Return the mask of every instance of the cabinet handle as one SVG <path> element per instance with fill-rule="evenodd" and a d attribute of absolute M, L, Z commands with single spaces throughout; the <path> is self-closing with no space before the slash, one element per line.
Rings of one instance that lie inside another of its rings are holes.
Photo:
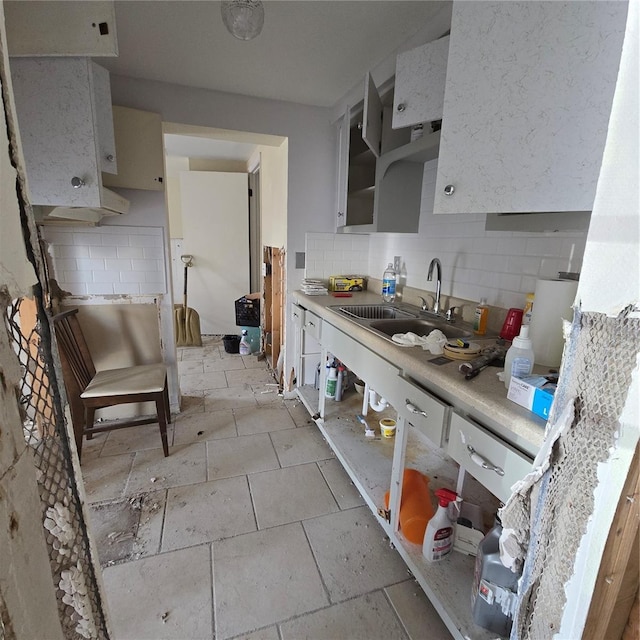
<path fill-rule="evenodd" d="M 403 103 L 399 103 L 397 106 L 397 111 L 400 112 L 404 112 L 406 108 L 406 105 Z"/>
<path fill-rule="evenodd" d="M 362 130 L 363 128 L 363 124 L 362 122 L 358 122 L 357 124 L 357 128 L 358 130 Z"/>
<path fill-rule="evenodd" d="M 469 456 L 473 462 L 484 469 L 488 470 L 493 471 L 500 476 L 504 476 L 504 470 L 501 468 L 493 464 L 485 458 L 478 453 L 471 445 L 467 445 L 467 449 Z"/>
<path fill-rule="evenodd" d="M 74 189 L 77 189 L 82 187 L 85 186 L 85 181 L 79 177 L 75 176 L 71 179 L 71 184 Z"/>
<path fill-rule="evenodd" d="M 428 413 L 424 411 L 419 408 L 415 405 L 408 399 L 406 399 L 405 402 L 406 404 L 406 408 L 410 413 L 420 415 L 426 418 L 428 417 Z"/>
<path fill-rule="evenodd" d="M 310 322 L 307 322 L 305 326 L 310 326 L 314 327 L 315 325 L 314 323 L 309 321 Z"/>
<path fill-rule="evenodd" d="M 340 210 L 337 215 L 339 216 L 337 217 L 342 217 L 344 216 L 344 212 L 340 212 Z"/>
<path fill-rule="evenodd" d="M 446 196 L 450 196 L 454 194 L 455 190 L 455 186 L 453 185 L 446 185 L 444 189 L 444 193 Z"/>
<path fill-rule="evenodd" d="M 111 163 L 114 162 L 115 158 L 114 155 L 110 154 L 106 156 L 106 160 Z"/>

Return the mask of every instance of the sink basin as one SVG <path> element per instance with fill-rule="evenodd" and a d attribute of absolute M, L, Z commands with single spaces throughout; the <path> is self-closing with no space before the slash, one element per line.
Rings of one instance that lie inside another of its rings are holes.
<path fill-rule="evenodd" d="M 342 305 L 332 307 L 336 310 L 346 315 L 360 319 L 372 320 L 393 319 L 417 319 L 416 314 L 403 310 L 393 306 L 380 304 L 373 304 L 371 305 Z"/>
<path fill-rule="evenodd" d="M 467 338 L 473 335 L 471 332 L 446 322 L 421 318 L 403 318 L 399 319 L 389 319 L 377 320 L 369 323 L 369 328 L 381 333 L 390 338 L 395 334 L 412 332 L 418 335 L 423 336 L 427 335 L 432 331 L 436 329 L 440 330 L 448 339 L 463 338 Z"/>

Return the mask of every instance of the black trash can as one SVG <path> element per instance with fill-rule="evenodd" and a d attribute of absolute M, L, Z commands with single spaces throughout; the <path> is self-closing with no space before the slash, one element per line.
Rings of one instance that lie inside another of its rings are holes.
<path fill-rule="evenodd" d="M 237 335 L 224 335 L 223 340 L 224 348 L 226 353 L 239 353 L 239 346 L 241 339 L 241 337 Z"/>

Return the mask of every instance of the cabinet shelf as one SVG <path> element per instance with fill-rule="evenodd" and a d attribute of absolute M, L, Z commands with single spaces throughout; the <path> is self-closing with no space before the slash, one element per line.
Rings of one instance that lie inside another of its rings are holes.
<path fill-rule="evenodd" d="M 375 193 L 375 185 L 371 185 L 371 186 L 357 190 L 349 191 L 348 196 L 350 198 L 364 198 L 373 200 Z"/>
<path fill-rule="evenodd" d="M 316 420 L 316 424 L 367 504 L 413 574 L 455 637 L 488 640 L 496 636 L 474 624 L 469 604 L 475 563 L 475 558 L 454 551 L 443 561 L 430 563 L 423 560 L 421 546 L 407 541 L 400 532 L 393 532 L 389 523 L 377 515 L 378 508 L 384 506 L 384 494 L 390 486 L 395 439 L 366 439 L 364 429 L 354 416 L 362 411 L 362 397 L 349 390 L 340 403 L 326 399 L 325 418 Z M 440 449 L 435 447 L 407 422 L 407 465 L 431 477 L 431 490 L 444 486 L 455 489 L 458 472 L 457 464 Z M 464 492 L 465 497 L 485 510 L 494 509 L 497 500 L 467 475 Z M 318 405 L 319 392 L 309 385 L 297 388 L 298 394 L 311 414 Z M 390 407 L 383 412 L 369 412 L 368 418 L 371 427 L 384 417 L 395 417 L 395 410 Z"/>

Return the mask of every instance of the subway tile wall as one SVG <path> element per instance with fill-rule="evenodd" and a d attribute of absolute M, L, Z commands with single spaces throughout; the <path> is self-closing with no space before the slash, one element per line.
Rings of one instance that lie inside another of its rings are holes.
<path fill-rule="evenodd" d="M 114 294 L 147 295 L 166 293 L 163 229 L 158 227 L 131 227 L 117 226 L 95 227 L 62 227 L 44 226 L 43 236 L 48 245 L 52 274 L 62 289 L 74 295 L 110 295 Z"/>
<path fill-rule="evenodd" d="M 477 302 L 485 296 L 489 305 L 507 308 L 524 306 L 526 294 L 534 291 L 537 278 L 556 278 L 559 271 L 580 272 L 586 241 L 586 232 L 565 232 L 549 233 L 485 231 L 485 214 L 433 215 L 433 206 L 437 160 L 425 164 L 419 232 L 415 234 L 374 234 L 356 237 L 358 260 L 365 246 L 368 256 L 367 267 L 356 269 L 380 280 L 386 266 L 398 254 L 403 260 L 407 286 L 434 292 L 435 285 L 426 279 L 430 260 L 437 256 L 442 264 L 442 294 Z M 343 234 L 307 234 L 307 250 L 314 249 L 312 268 L 305 276 L 326 278 L 332 273 L 349 270 L 348 236 Z M 323 261 L 329 266 L 323 269 Z"/>
<path fill-rule="evenodd" d="M 327 280 L 332 275 L 367 275 L 369 267 L 369 249 L 370 235 L 361 234 L 306 233 L 305 277 L 310 278 Z"/>

